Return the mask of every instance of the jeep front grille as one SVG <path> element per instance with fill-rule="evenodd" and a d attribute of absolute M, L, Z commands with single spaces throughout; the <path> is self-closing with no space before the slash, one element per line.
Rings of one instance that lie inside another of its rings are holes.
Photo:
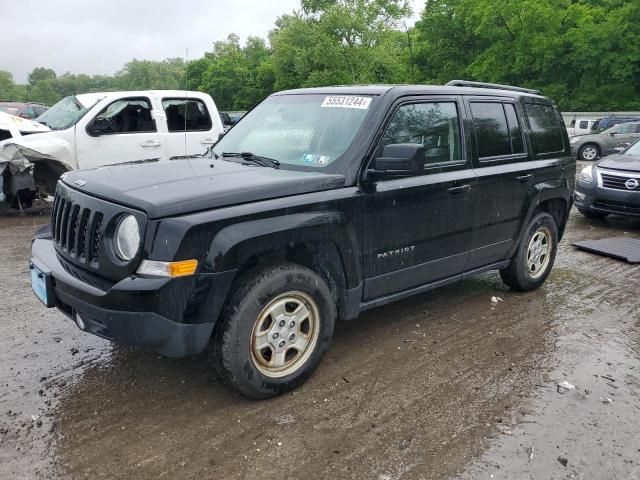
<path fill-rule="evenodd" d="M 100 249 L 103 233 L 102 227 L 104 214 L 74 203 L 73 200 L 56 196 L 54 203 L 52 215 L 52 228 L 53 238 L 60 251 L 72 258 L 76 259 L 83 263 L 98 263 Z"/>

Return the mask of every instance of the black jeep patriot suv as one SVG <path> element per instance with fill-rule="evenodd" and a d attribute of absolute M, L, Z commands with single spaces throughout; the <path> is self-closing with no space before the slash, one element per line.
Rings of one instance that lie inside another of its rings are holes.
<path fill-rule="evenodd" d="M 246 396 L 263 399 L 292 389 L 310 376 L 330 343 L 336 319 L 353 319 L 362 311 L 496 268 L 506 284 L 524 292 L 539 287 L 550 273 L 571 205 L 576 171 L 562 119 L 552 103 L 535 91 L 499 85 L 454 81 L 445 86 L 362 86 L 304 89 L 275 93 L 258 105 L 203 156 L 141 165 L 124 165 L 66 173 L 58 183 L 50 226 L 36 233 L 32 247 L 31 272 L 33 291 L 49 307 L 57 307 L 83 330 L 111 340 L 146 346 L 166 356 L 188 356 L 201 353 L 210 343 L 218 370 L 228 382 Z"/>

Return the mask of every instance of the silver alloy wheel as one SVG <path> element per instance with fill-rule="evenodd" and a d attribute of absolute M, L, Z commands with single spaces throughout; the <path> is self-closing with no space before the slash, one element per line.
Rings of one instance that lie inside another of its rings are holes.
<path fill-rule="evenodd" d="M 582 156 L 584 160 L 592 161 L 593 160 L 597 158 L 598 152 L 596 147 L 591 145 L 587 145 L 589 146 L 584 147 L 582 151 Z"/>
<path fill-rule="evenodd" d="M 536 279 L 543 275 L 549 265 L 551 253 L 551 232 L 547 227 L 541 226 L 532 236 L 528 247 L 526 259 L 526 270 L 531 279 Z"/>
<path fill-rule="evenodd" d="M 307 294 L 297 291 L 291 291 L 280 295 L 269 302 L 260 313 L 253 327 L 251 338 L 251 355 L 254 366 L 264 375 L 271 378 L 280 378 L 294 373 L 304 365 L 314 350 L 319 336 L 319 310 L 314 300 Z"/>

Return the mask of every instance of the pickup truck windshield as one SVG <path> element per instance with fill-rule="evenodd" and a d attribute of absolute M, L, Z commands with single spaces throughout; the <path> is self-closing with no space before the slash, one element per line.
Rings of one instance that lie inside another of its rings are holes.
<path fill-rule="evenodd" d="M 59 101 L 45 112 L 34 120 L 46 125 L 52 130 L 62 130 L 70 127 L 76 124 L 86 113 L 91 107 L 85 107 L 77 100 L 75 96 L 68 96 Z"/>
<path fill-rule="evenodd" d="M 250 112 L 217 143 L 214 149 L 214 154 L 220 156 L 227 152 L 250 152 L 255 155 L 274 159 L 279 161 L 281 165 L 289 165 L 301 167 L 324 168 L 340 158 L 350 145 L 369 111 L 373 98 L 365 96 L 305 94 L 271 96 Z"/>

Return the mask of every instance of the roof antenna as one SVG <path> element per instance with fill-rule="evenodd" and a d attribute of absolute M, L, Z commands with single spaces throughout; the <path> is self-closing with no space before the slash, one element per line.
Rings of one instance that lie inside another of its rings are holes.
<path fill-rule="evenodd" d="M 188 47 L 185 50 L 185 94 L 184 117 L 184 156 L 187 157 L 187 125 L 188 103 L 188 54 L 189 56 Z"/>

